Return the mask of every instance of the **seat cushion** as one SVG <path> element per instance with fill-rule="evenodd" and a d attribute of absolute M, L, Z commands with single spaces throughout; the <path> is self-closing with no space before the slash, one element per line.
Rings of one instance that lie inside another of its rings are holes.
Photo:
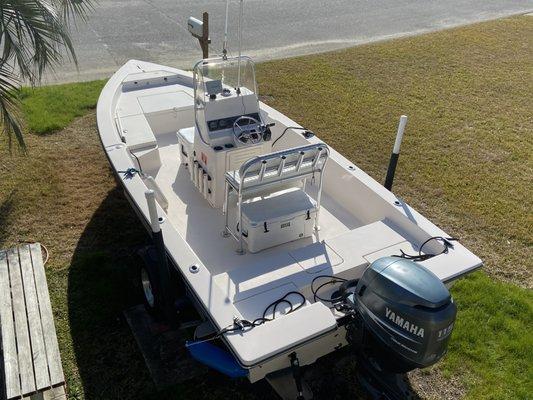
<path fill-rule="evenodd" d="M 314 210 L 316 207 L 316 202 L 303 190 L 299 188 L 293 188 L 277 192 L 265 197 L 251 199 L 247 201 L 243 202 L 242 209 L 243 217 L 253 223 L 262 223 L 265 221 L 274 221 L 284 219 L 303 214 L 309 210 Z"/>

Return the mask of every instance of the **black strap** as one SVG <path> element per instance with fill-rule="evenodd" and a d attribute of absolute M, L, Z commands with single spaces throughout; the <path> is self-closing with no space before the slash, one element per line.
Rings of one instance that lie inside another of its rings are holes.
<path fill-rule="evenodd" d="M 427 260 L 438 255 L 448 253 L 449 249 L 454 247 L 451 241 L 457 241 L 457 238 L 449 237 L 434 236 L 428 239 L 421 244 L 418 254 L 413 255 L 405 253 L 404 251 L 400 249 L 401 255 L 396 255 L 394 256 L 418 262 Z M 432 240 L 436 240 L 441 242 L 444 247 L 440 253 L 436 254 L 422 254 L 422 250 L 425 245 Z"/>
<path fill-rule="evenodd" d="M 267 227 L 267 223 L 265 220 L 264 225 L 264 233 L 268 233 L 269 231 Z"/>
<path fill-rule="evenodd" d="M 248 233 L 243 230 L 242 235 L 244 237 L 248 237 Z M 239 223 L 237 223 L 236 228 L 237 232 L 239 232 Z"/>

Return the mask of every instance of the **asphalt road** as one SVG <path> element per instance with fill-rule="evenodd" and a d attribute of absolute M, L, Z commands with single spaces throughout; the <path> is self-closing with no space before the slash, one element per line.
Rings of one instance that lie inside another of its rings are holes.
<path fill-rule="evenodd" d="M 243 52 L 260 60 L 300 55 L 342 48 L 373 41 L 421 33 L 527 12 L 533 10 L 533 0 L 245 0 L 243 31 Z M 190 69 L 192 65 L 201 55 L 198 43 L 187 31 L 187 18 L 191 15 L 201 19 L 202 12 L 209 11 L 212 43 L 211 54 L 220 53 L 223 32 L 225 0 L 99 0 L 87 23 L 78 22 L 77 27 L 73 32 L 73 38 L 79 62 L 79 70 L 71 63 L 66 63 L 47 77 L 47 81 L 63 82 L 108 77 L 120 66 L 129 59 L 137 59 Z M 237 29 L 238 1 L 231 0 L 229 48 L 234 55 L 237 51 Z"/>

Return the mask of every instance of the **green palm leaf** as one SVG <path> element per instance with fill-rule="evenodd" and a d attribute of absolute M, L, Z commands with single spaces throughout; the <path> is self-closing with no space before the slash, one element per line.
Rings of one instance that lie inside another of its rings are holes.
<path fill-rule="evenodd" d="M 22 83 L 27 83 L 33 86 L 39 83 L 45 71 L 53 68 L 61 63 L 65 55 L 78 64 L 69 33 L 70 23 L 74 23 L 77 18 L 85 19 L 92 6 L 91 0 L 0 0 L 0 114 L 3 132 L 7 134 L 11 145 L 13 134 L 19 144 L 24 148 L 24 141 L 20 121 L 17 114 L 18 107 L 17 98 L 17 93 Z"/>

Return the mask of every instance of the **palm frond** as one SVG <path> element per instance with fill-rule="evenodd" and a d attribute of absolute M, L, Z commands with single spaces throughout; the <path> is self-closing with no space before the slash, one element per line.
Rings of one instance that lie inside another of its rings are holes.
<path fill-rule="evenodd" d="M 92 0 L 0 0 L 0 44 L 2 53 L 0 59 L 0 112 L 3 123 L 3 131 L 8 134 L 10 143 L 13 132 L 19 144 L 24 145 L 18 118 L 12 113 L 18 108 L 13 96 L 7 95 L 17 91 L 22 83 L 27 83 L 33 86 L 40 82 L 45 71 L 52 69 L 61 63 L 66 56 L 72 60 L 77 66 L 77 61 L 73 45 L 69 33 L 70 23 L 75 22 L 77 18 L 85 19 L 92 8 Z"/>
<path fill-rule="evenodd" d="M 59 0 L 60 4 L 63 11 L 63 19 L 69 23 L 75 23 L 77 19 L 82 19 L 80 20 L 86 21 L 89 14 L 94 8 L 93 2 L 84 0 Z"/>
<path fill-rule="evenodd" d="M 8 135 L 9 147 L 11 150 L 13 134 L 21 148 L 25 148 L 19 115 L 19 105 L 17 95 L 18 90 L 17 79 L 12 70 L 8 69 L 5 65 L 0 65 L 0 119 L 3 131 Z"/>

